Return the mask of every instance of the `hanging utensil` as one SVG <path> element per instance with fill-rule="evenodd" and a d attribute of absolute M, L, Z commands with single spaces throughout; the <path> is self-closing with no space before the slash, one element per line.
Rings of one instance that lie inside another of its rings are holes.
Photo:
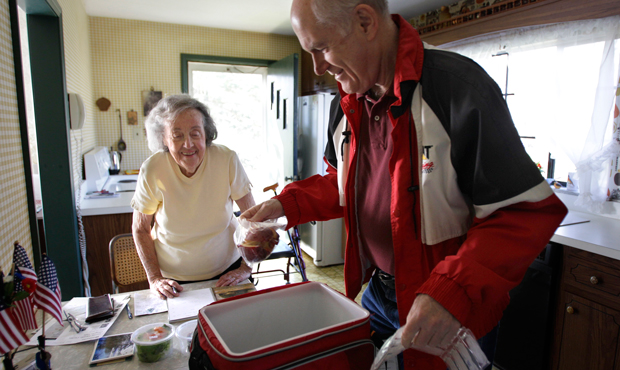
<path fill-rule="evenodd" d="M 122 136 L 122 118 L 120 109 L 116 109 L 117 113 L 118 111 L 119 118 L 120 134 L 120 138 L 117 144 L 117 147 L 119 151 L 124 151 L 126 148 L 126 144 L 123 139 Z"/>

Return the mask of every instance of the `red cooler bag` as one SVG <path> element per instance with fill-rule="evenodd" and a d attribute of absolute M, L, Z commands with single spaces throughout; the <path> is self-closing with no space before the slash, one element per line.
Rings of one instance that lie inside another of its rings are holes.
<path fill-rule="evenodd" d="M 190 368 L 225 370 L 318 369 L 325 370 L 370 369 L 376 349 L 370 338 L 369 313 L 356 303 L 324 284 L 316 282 L 304 282 L 259 291 L 215 302 L 200 309 L 198 316 L 198 323 L 191 350 Z M 196 361 L 203 354 L 208 365 L 196 366 Z"/>

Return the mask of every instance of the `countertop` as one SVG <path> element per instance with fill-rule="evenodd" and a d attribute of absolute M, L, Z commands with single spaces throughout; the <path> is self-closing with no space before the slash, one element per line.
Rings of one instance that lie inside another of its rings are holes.
<path fill-rule="evenodd" d="M 575 216 L 590 220 L 590 222 L 558 227 L 551 241 L 604 256 L 620 260 L 620 220 L 614 218 L 606 217 L 578 211 L 570 210 L 569 213 Z"/>
<path fill-rule="evenodd" d="M 571 216 L 590 220 L 589 222 L 558 227 L 551 241 L 608 257 L 620 260 L 620 216 L 616 215 L 611 217 L 597 215 L 578 210 L 573 204 L 576 197 L 560 193 L 556 193 L 567 206 Z M 84 199 L 85 190 L 83 186 L 82 190 L 81 207 L 82 216 L 133 213 L 130 203 L 134 192 L 121 192 L 119 197 L 103 199 Z M 137 175 L 112 176 L 112 178 L 137 178 Z M 611 211 L 619 213 L 620 204 L 614 205 Z"/>
<path fill-rule="evenodd" d="M 83 184 L 81 188 L 81 194 L 79 207 L 81 211 L 81 216 L 89 216 L 115 214 L 133 213 L 133 208 L 129 205 L 134 194 L 134 191 L 126 192 L 120 192 L 118 197 L 95 199 L 85 199 L 84 197 L 86 193 L 86 184 Z M 109 177 L 113 180 L 126 179 L 137 179 L 137 175 L 115 175 Z"/>

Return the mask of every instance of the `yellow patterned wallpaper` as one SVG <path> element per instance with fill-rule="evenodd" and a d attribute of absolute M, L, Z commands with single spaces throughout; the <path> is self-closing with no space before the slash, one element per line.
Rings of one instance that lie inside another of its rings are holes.
<path fill-rule="evenodd" d="M 96 106 L 87 103 L 93 101 L 93 84 L 91 55 L 90 51 L 91 47 L 90 43 L 89 18 L 86 14 L 83 4 L 81 0 L 57 0 L 62 9 L 65 63 L 67 92 L 80 94 L 85 104 L 86 118 L 84 126 L 81 130 L 71 130 L 71 147 L 74 183 L 74 187 L 77 191 L 82 171 L 82 154 L 96 145 L 97 137 L 96 128 L 94 122 Z"/>
<path fill-rule="evenodd" d="M 138 169 L 143 161 L 151 154 L 142 135 L 134 136 L 135 131 L 140 131 L 144 123 L 141 92 L 152 87 L 157 91 L 161 91 L 165 94 L 181 93 L 181 76 L 180 53 L 277 60 L 294 53 L 300 53 L 301 49 L 296 37 L 171 24 L 97 17 L 90 17 L 90 23 L 94 90 L 93 99 L 85 104 L 94 106 L 97 99 L 104 97 L 111 101 L 111 107 L 104 113 L 95 108 L 95 123 L 97 127 L 97 145 L 116 147 L 120 134 L 119 114 L 115 109 L 120 109 L 121 113 L 123 138 L 127 145 L 127 149 L 123 154 L 121 169 Z M 132 109 L 138 112 L 138 129 L 127 125 L 127 112 Z"/>
<path fill-rule="evenodd" d="M 32 249 L 29 224 L 24 170 L 21 143 L 21 139 L 15 77 L 9 6 L 7 1 L 1 1 L 0 6 L 0 144 L 0 171 L 2 178 L 0 189 L 0 266 L 6 275 L 11 266 L 13 254 L 13 242 L 17 240 L 24 246 L 32 261 Z"/>

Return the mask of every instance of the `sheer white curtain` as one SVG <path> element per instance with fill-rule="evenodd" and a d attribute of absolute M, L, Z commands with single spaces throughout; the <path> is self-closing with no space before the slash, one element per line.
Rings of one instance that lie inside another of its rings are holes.
<path fill-rule="evenodd" d="M 474 59 L 494 78 L 505 93 L 511 93 L 507 100 L 517 128 L 521 136 L 536 136 L 536 146 L 527 150 L 535 159 L 536 153 L 551 152 L 562 166 L 556 168 L 556 173 L 566 177 L 568 171 L 578 171 L 580 195 L 576 203 L 593 212 L 600 212 L 607 197 L 610 159 L 618 156 L 620 143 L 612 138 L 612 117 L 620 64 L 620 16 L 600 19 L 562 23 L 517 29 L 463 40 L 441 46 L 441 48 L 457 52 Z M 506 83 L 508 75 L 508 91 L 504 91 Z"/>

